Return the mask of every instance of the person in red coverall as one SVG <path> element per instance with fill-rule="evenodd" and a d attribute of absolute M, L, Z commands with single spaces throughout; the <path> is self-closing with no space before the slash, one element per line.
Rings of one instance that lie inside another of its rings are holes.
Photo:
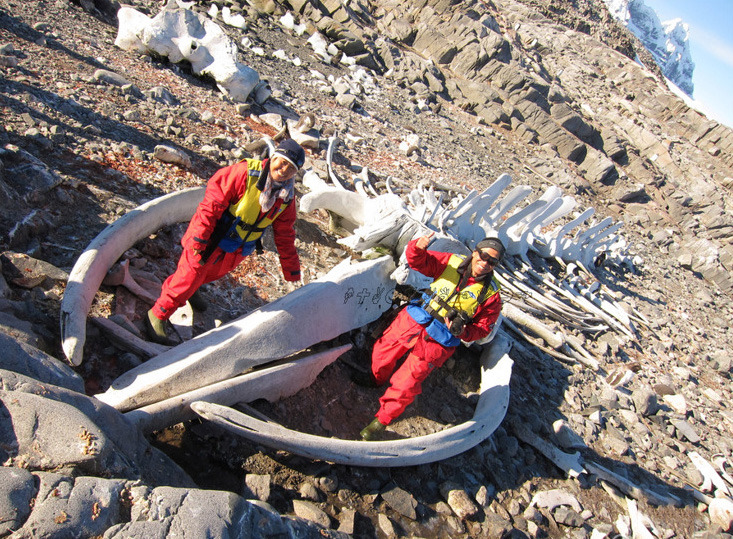
<path fill-rule="evenodd" d="M 374 440 L 392 421 L 400 415 L 422 390 L 422 383 L 434 369 L 443 365 L 463 340 L 469 342 L 484 338 L 491 332 L 498 318 L 502 305 L 498 285 L 493 276 L 493 271 L 506 250 L 498 238 L 487 238 L 478 243 L 470 257 L 427 250 L 433 233 L 411 241 L 406 248 L 407 264 L 413 269 L 435 280 L 420 300 L 409 303 L 375 343 L 372 354 L 371 376 L 361 381 L 363 385 L 378 387 L 389 381 L 390 385 L 380 400 L 380 407 L 374 420 L 360 432 L 361 436 L 366 441 Z M 395 371 L 396 362 L 408 352 L 403 364 Z M 355 381 L 360 382 L 358 374 Z"/>
<path fill-rule="evenodd" d="M 230 272 L 254 250 L 262 234 L 271 225 L 284 277 L 288 281 L 300 281 L 300 261 L 294 244 L 295 236 L 296 205 L 294 195 L 294 176 L 305 162 L 305 153 L 302 147 L 291 139 L 285 139 L 279 145 L 271 158 L 266 160 L 246 159 L 216 172 L 208 182 L 203 200 L 199 205 L 182 239 L 183 251 L 175 272 L 164 281 L 160 296 L 145 318 L 147 332 L 151 339 L 161 344 L 173 344 L 166 334 L 167 321 L 176 310 L 190 299 L 193 306 L 202 311 L 206 305 L 196 292 L 201 285 L 218 279 Z"/>

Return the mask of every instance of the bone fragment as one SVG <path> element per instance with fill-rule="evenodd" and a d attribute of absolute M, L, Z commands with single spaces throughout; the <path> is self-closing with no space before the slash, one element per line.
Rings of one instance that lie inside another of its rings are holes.
<path fill-rule="evenodd" d="M 561 348 L 562 353 L 563 352 L 568 356 L 573 358 L 578 362 L 594 370 L 600 370 L 600 363 L 594 358 L 590 357 L 586 351 L 580 346 L 574 346 L 578 344 L 577 340 L 574 340 L 575 345 L 571 347 L 569 344 L 570 341 L 566 342 Z M 565 335 L 566 339 L 573 336 Z"/>
<path fill-rule="evenodd" d="M 721 475 L 729 484 L 733 485 L 733 477 L 726 471 L 726 466 L 733 467 L 724 455 L 720 454 L 717 454 L 712 457 L 713 462 L 717 465 Z"/>
<path fill-rule="evenodd" d="M 713 486 L 723 494 L 729 496 L 731 495 L 730 491 L 725 482 L 715 470 L 713 466 L 698 453 L 694 451 L 688 451 L 687 455 L 703 477 L 703 483 L 700 488 L 704 492 L 713 492 Z"/>
<path fill-rule="evenodd" d="M 515 433 L 520 440 L 532 446 L 536 449 L 563 471 L 570 477 L 577 477 L 582 473 L 586 472 L 581 462 L 580 452 L 569 454 L 564 452 L 548 442 L 542 439 L 533 432 L 525 425 L 519 422 L 515 422 L 511 425 Z"/>
<path fill-rule="evenodd" d="M 541 339 L 532 337 L 520 327 L 516 325 L 509 319 L 502 317 L 502 322 L 511 332 L 527 341 L 530 344 L 552 357 L 569 364 L 574 364 L 576 360 L 575 356 L 570 356 L 560 352 L 548 346 L 544 345 Z M 563 351 L 566 347 L 564 344 Z"/>
<path fill-rule="evenodd" d="M 121 285 L 137 296 L 151 303 L 155 303 L 157 296 L 153 294 L 138 284 L 136 280 L 131 276 L 129 269 L 129 258 L 112 268 L 103 281 L 103 284 L 117 286 Z"/>
<path fill-rule="evenodd" d="M 634 334 L 629 329 L 625 327 L 616 319 L 595 305 L 589 300 L 583 296 L 569 284 L 566 281 L 561 289 L 565 291 L 566 297 L 570 298 L 582 308 L 589 312 L 595 313 L 616 330 L 631 338 L 634 338 Z"/>
<path fill-rule="evenodd" d="M 598 361 L 587 352 L 578 338 L 573 335 L 566 335 L 565 337 L 567 344 L 578 354 L 573 354 L 578 360 L 581 363 L 596 370 L 600 370 L 600 365 Z"/>
<path fill-rule="evenodd" d="M 312 384 L 320 372 L 345 352 L 351 348 L 350 344 L 292 360 L 286 363 L 260 369 L 127 412 L 124 416 L 144 432 L 154 432 L 197 416 L 190 408 L 192 402 L 201 400 L 226 406 L 242 402 L 252 402 L 258 399 L 265 399 L 271 402 L 287 397 Z"/>
<path fill-rule="evenodd" d="M 579 317 L 580 311 L 575 312 L 555 298 L 550 296 L 546 293 L 528 285 L 523 282 L 524 277 L 512 271 L 511 279 L 500 270 L 496 270 L 494 274 L 497 280 L 504 288 L 516 290 L 525 297 L 526 300 L 532 302 L 544 311 L 548 311 L 556 313 L 562 317 Z"/>
<path fill-rule="evenodd" d="M 550 490 L 537 492 L 533 497 L 530 503 L 530 507 L 536 506 L 548 509 L 549 511 L 553 511 L 556 507 L 564 505 L 570 506 L 579 513 L 582 512 L 582 507 L 575 496 L 567 492 L 559 489 Z"/>
<path fill-rule="evenodd" d="M 552 331 L 552 329 L 530 315 L 518 309 L 509 302 L 504 302 L 502 310 L 502 314 L 514 323 L 519 324 L 527 328 L 539 336 L 553 348 L 557 349 L 561 348 L 565 341 L 563 335 Z"/>
<path fill-rule="evenodd" d="M 193 310 L 189 302 L 177 309 L 169 319 L 169 321 L 173 329 L 178 335 L 182 341 L 190 340 L 193 336 Z"/>
<path fill-rule="evenodd" d="M 635 500 L 629 499 L 627 497 L 627 506 L 633 535 L 633 539 L 657 539 L 660 535 L 649 518 L 639 512 Z M 654 534 L 648 529 L 650 528 L 655 532 Z"/>
<path fill-rule="evenodd" d="M 721 529 L 730 531 L 733 527 L 733 501 L 730 497 L 714 498 L 708 506 L 708 512 L 713 523 L 718 525 Z"/>
<path fill-rule="evenodd" d="M 327 151 L 326 160 L 329 177 L 334 185 L 338 188 L 345 190 L 344 185 L 338 177 L 333 168 L 333 156 L 335 149 L 339 142 L 338 137 L 334 136 L 328 138 L 329 142 Z"/>
<path fill-rule="evenodd" d="M 594 462 L 588 461 L 584 464 L 588 472 L 595 475 L 600 479 L 609 483 L 620 489 L 623 493 L 635 499 L 646 499 L 649 503 L 659 506 L 672 505 L 679 506 L 682 500 L 670 494 L 660 494 L 648 489 L 645 489 L 634 484 L 629 480 L 613 472 Z"/>
<path fill-rule="evenodd" d="M 101 328 L 109 335 L 110 339 L 121 347 L 148 358 L 156 356 L 169 349 L 170 347 L 145 341 L 116 323 L 104 317 L 93 317 L 89 319 Z"/>

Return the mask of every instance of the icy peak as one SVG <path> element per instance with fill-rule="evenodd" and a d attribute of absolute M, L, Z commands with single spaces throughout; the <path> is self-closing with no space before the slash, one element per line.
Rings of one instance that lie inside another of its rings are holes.
<path fill-rule="evenodd" d="M 640 40 L 651 53 L 665 76 L 685 93 L 692 98 L 694 88 L 692 77 L 695 65 L 691 58 L 689 47 L 689 26 L 679 18 L 670 20 L 662 23 L 654 10 L 645 4 L 643 0 L 605 0 L 607 6 L 612 15 L 626 25 L 631 32 Z"/>

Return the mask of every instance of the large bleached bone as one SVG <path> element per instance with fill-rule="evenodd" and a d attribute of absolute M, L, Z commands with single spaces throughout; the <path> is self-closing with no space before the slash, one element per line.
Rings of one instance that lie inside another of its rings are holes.
<path fill-rule="evenodd" d="M 398 210 L 381 220 L 369 225 L 361 226 L 354 230 L 354 235 L 339 239 L 337 242 L 358 252 L 362 252 L 374 246 L 379 245 L 392 249 L 398 244 L 404 230 L 413 224 L 418 225 L 410 216 L 400 210 Z"/>
<path fill-rule="evenodd" d="M 478 224 L 488 233 L 501 219 L 507 213 L 517 204 L 527 197 L 531 193 L 532 189 L 528 186 L 521 185 L 515 187 L 504 197 L 500 200 L 480 219 Z"/>
<path fill-rule="evenodd" d="M 608 217 L 600 222 L 577 234 L 560 255 L 565 261 L 577 261 L 582 263 L 586 266 L 590 265 L 594 260 L 601 245 L 601 240 L 619 229 L 624 223 L 619 223 L 613 224 L 612 218 Z"/>
<path fill-rule="evenodd" d="M 511 182 L 511 177 L 507 174 L 502 174 L 485 190 L 480 195 L 473 191 L 453 210 L 447 213 L 437 224 L 443 232 L 450 228 L 451 234 L 460 240 L 465 242 L 470 246 L 470 240 L 474 239 L 479 221 L 494 203 L 501 193 Z"/>
<path fill-rule="evenodd" d="M 313 170 L 309 170 L 304 174 L 303 183 L 312 191 L 300 197 L 299 206 L 300 211 L 307 213 L 317 209 L 324 209 L 335 213 L 358 226 L 367 223 L 367 208 L 371 205 L 370 200 L 352 191 L 326 185 Z"/>
<path fill-rule="evenodd" d="M 506 253 L 510 255 L 515 255 L 526 252 L 526 246 L 522 244 L 522 237 L 521 233 L 524 229 L 531 217 L 536 211 L 545 207 L 547 202 L 539 199 L 529 203 L 527 206 L 515 212 L 504 221 L 500 226 L 496 227 L 497 235 L 502 241 L 506 248 Z"/>
<path fill-rule="evenodd" d="M 78 259 L 70 274 L 61 305 L 60 322 L 61 337 L 63 350 L 68 360 L 74 365 L 81 365 L 83 358 L 83 349 L 86 337 L 86 326 L 87 316 L 94 297 L 108 270 L 124 252 L 137 242 L 164 227 L 173 224 L 190 220 L 198 204 L 203 198 L 204 188 L 193 188 L 164 196 L 142 205 L 128 213 L 104 229 L 89 245 Z"/>
<path fill-rule="evenodd" d="M 581 249 L 581 254 L 578 261 L 588 267 L 592 265 L 598 256 L 599 252 L 602 252 L 608 249 L 608 247 L 616 241 L 615 233 L 623 226 L 623 222 L 618 222 L 597 233 L 590 239 L 584 243 Z M 604 240 L 607 236 L 609 238 Z"/>
<path fill-rule="evenodd" d="M 290 396 L 313 383 L 320 372 L 353 346 L 348 344 L 336 348 L 292 360 L 286 363 L 260 369 L 133 410 L 126 412 L 125 417 L 144 432 L 150 432 L 163 429 L 197 416 L 190 408 L 191 403 L 201 400 L 227 406 L 242 402 L 247 403 L 260 399 L 265 399 L 271 402 Z"/>
<path fill-rule="evenodd" d="M 480 396 L 473 418 L 465 423 L 428 435 L 392 441 L 365 442 L 322 437 L 290 430 L 276 424 L 260 420 L 227 407 L 203 402 L 192 403 L 191 408 L 202 417 L 255 442 L 311 458 L 349 465 L 377 467 L 390 466 L 413 466 L 450 458 L 473 447 L 488 437 L 501 423 L 507 410 L 509 397 L 509 381 L 513 363 L 508 354 L 510 346 L 507 338 L 500 334 L 490 345 L 485 346 L 481 358 L 481 383 Z"/>
<path fill-rule="evenodd" d="M 119 27 L 115 45 L 126 50 L 131 50 L 141 53 L 150 53 L 167 58 L 171 62 L 176 63 L 188 61 L 194 74 L 213 78 L 220 90 L 236 101 L 244 102 L 259 82 L 259 76 L 255 70 L 237 62 L 237 47 L 220 26 L 210 19 L 189 9 L 180 9 L 176 6 L 169 4 L 154 17 L 150 18 L 128 6 L 123 6 L 118 12 Z"/>
<path fill-rule="evenodd" d="M 389 277 L 395 266 L 390 256 L 374 260 L 355 263 L 345 260 L 324 276 L 236 320 L 209 331 L 164 353 L 125 373 L 115 380 L 107 391 L 95 397 L 123 412 L 159 401 L 241 374 L 250 368 L 292 355 L 320 342 L 329 340 L 375 320 L 390 307 L 394 284 Z"/>
<path fill-rule="evenodd" d="M 519 255 L 523 260 L 527 260 L 526 256 L 535 232 L 539 227 L 562 207 L 564 201 L 560 198 L 556 198 L 546 203 L 543 208 L 540 208 L 526 219 L 522 226 L 517 229 L 515 233 L 517 237 L 516 246 L 516 252 L 511 254 Z"/>

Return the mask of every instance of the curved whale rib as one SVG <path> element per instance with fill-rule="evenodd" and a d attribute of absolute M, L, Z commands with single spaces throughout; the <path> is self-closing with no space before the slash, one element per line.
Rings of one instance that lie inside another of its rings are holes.
<path fill-rule="evenodd" d="M 86 337 L 86 321 L 93 299 L 107 272 L 123 253 L 139 241 L 165 226 L 190 220 L 198 204 L 203 198 L 205 188 L 199 187 L 177 192 L 155 199 L 136 208 L 105 228 L 88 246 L 78 259 L 70 274 L 61 305 L 60 324 L 62 347 L 66 358 L 75 366 L 81 365 L 83 358 L 83 349 Z"/>
<path fill-rule="evenodd" d="M 271 423 L 259 420 L 228 407 L 201 401 L 193 402 L 190 407 L 202 417 L 242 436 L 258 443 L 307 457 L 341 464 L 376 467 L 391 466 L 410 466 L 428 463 L 449 458 L 470 449 L 491 435 L 502 421 L 507 411 L 509 399 L 509 382 L 513 363 L 508 354 L 511 344 L 506 336 L 500 333 L 489 345 L 485 346 L 481 358 L 481 383 L 480 396 L 473 418 L 465 423 L 428 435 L 392 441 L 367 442 L 323 437 L 299 432 Z"/>

